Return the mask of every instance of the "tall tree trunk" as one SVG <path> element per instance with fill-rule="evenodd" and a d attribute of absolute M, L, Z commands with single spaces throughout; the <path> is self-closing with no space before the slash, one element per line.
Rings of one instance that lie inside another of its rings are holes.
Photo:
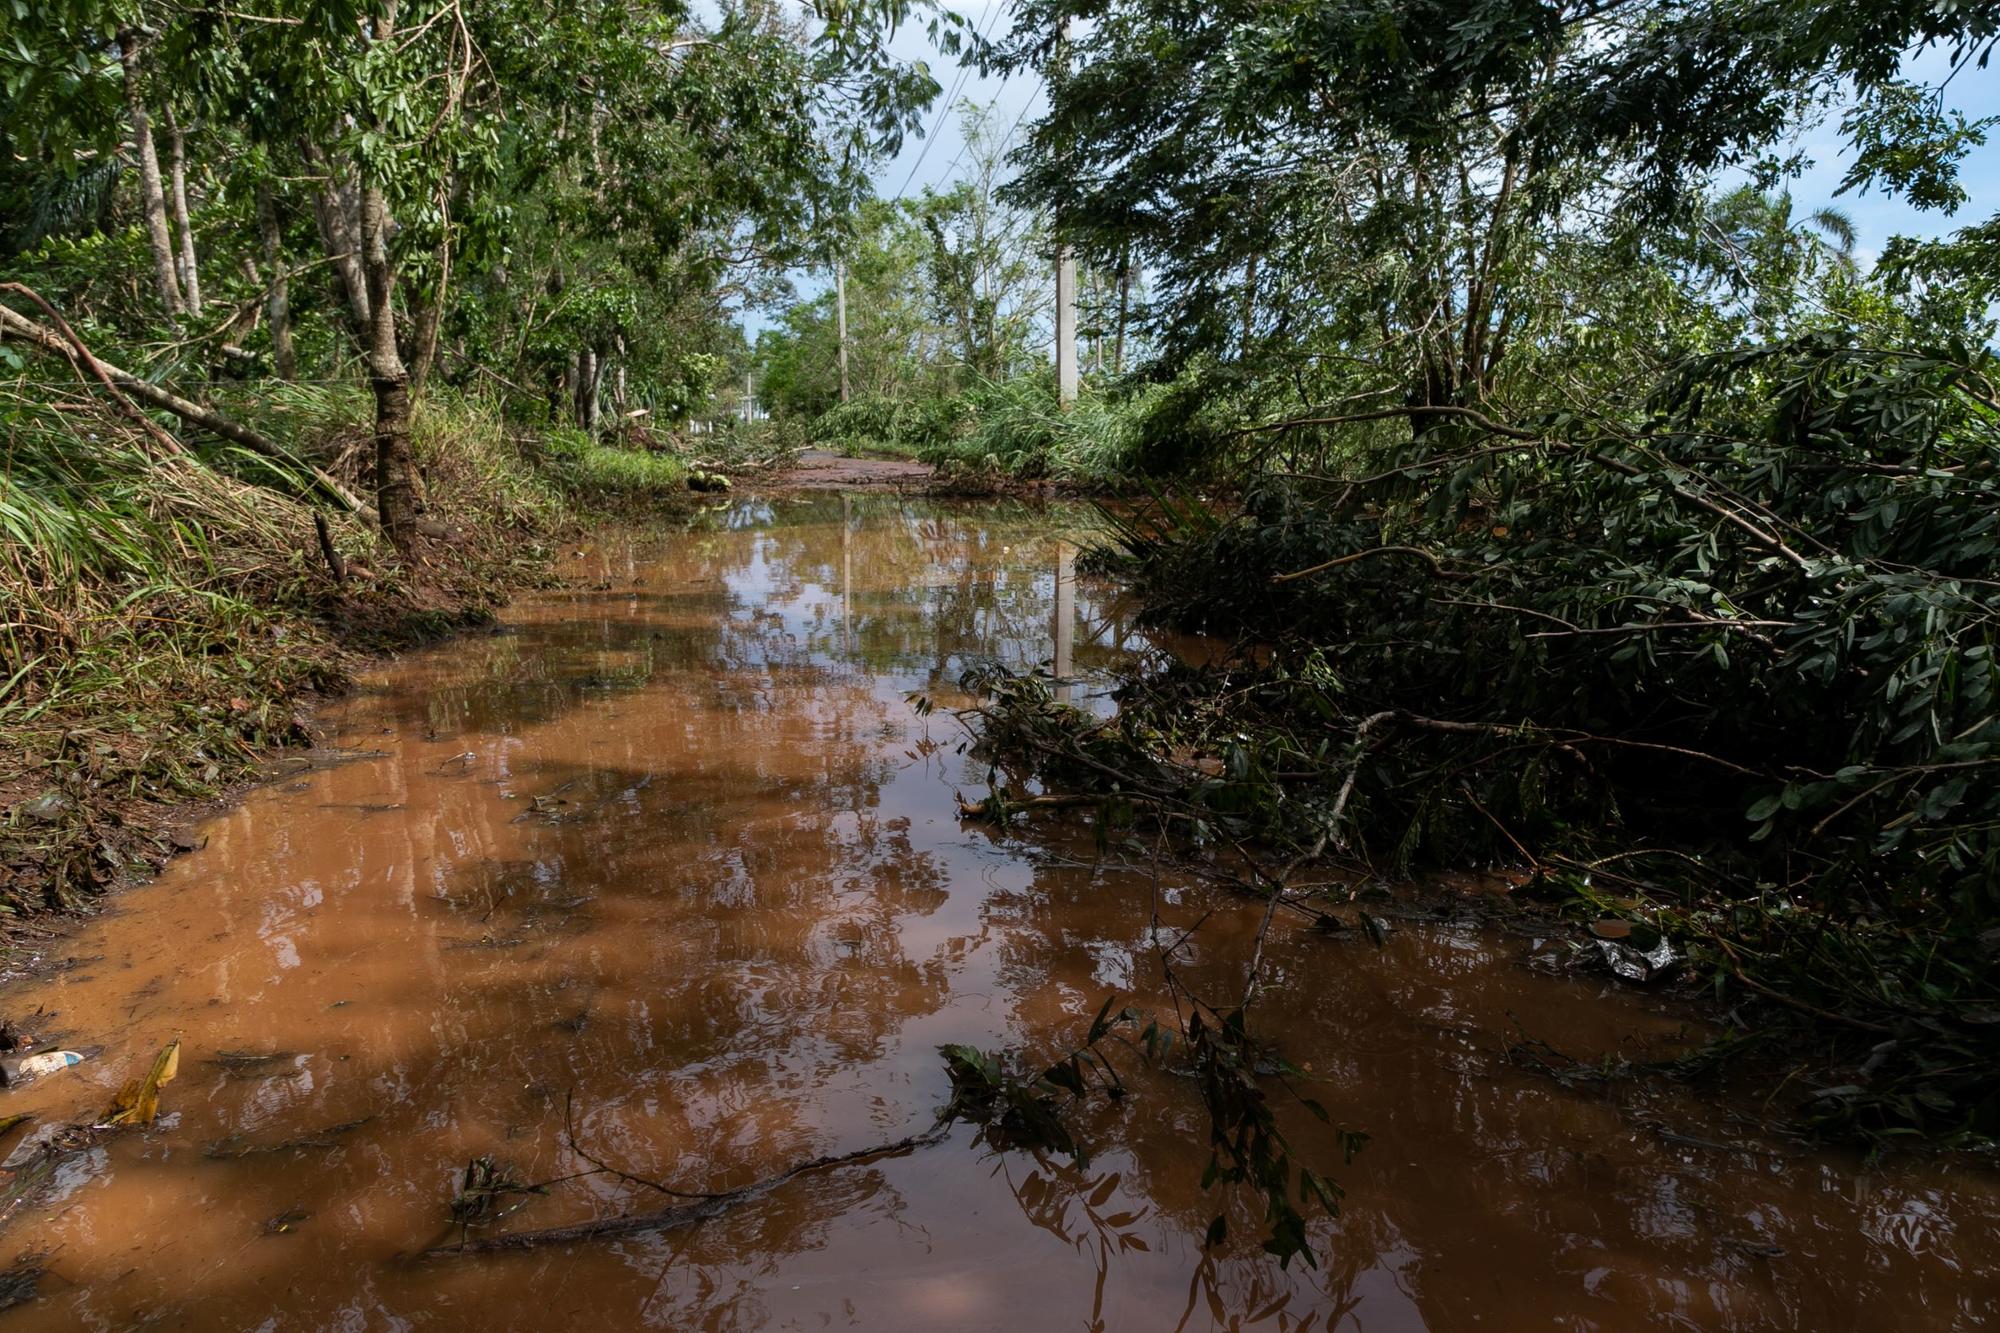
<path fill-rule="evenodd" d="M 124 84 L 124 95 L 138 160 L 144 220 L 155 269 L 156 290 L 169 319 L 176 322 L 184 311 L 182 293 L 176 277 L 174 250 L 169 230 L 159 162 L 144 96 L 141 49 L 144 38 L 135 28 L 121 29 L 118 39 Z"/>
<path fill-rule="evenodd" d="M 411 394 L 413 398 L 421 398 L 435 357 L 444 294 L 440 291 L 414 309 L 409 358 Z"/>
<path fill-rule="evenodd" d="M 362 266 L 365 274 L 370 316 L 366 346 L 376 406 L 375 441 L 375 473 L 377 508 L 384 534 L 404 559 L 413 561 L 419 556 L 413 458 L 410 439 L 411 409 L 408 374 L 397 342 L 394 312 L 394 272 L 387 244 L 388 212 L 382 189 L 364 178 L 361 189 Z"/>
<path fill-rule="evenodd" d="M 621 333 L 615 337 L 613 349 L 616 357 L 612 383 L 611 398 L 615 429 L 622 429 L 628 413 L 627 348 Z"/>
<path fill-rule="evenodd" d="M 574 416 L 576 425 L 592 436 L 596 434 L 599 417 L 599 393 L 604 359 L 596 347 L 584 347 L 578 357 L 574 399 Z"/>
<path fill-rule="evenodd" d="M 838 370 L 839 380 L 838 390 L 840 403 L 847 403 L 850 399 L 850 390 L 845 271 L 844 262 L 836 260 L 835 273 Z"/>
<path fill-rule="evenodd" d="M 464 184 L 454 176 L 452 183 L 437 196 L 440 207 L 440 237 L 436 252 L 437 285 L 416 313 L 411 343 L 412 397 L 421 398 L 436 359 L 442 314 L 448 299 L 452 270 L 451 240 L 453 205 Z"/>
<path fill-rule="evenodd" d="M 256 215 L 265 264 L 271 272 L 265 306 L 270 324 L 275 373 L 280 379 L 290 381 L 296 377 L 296 363 L 289 311 L 288 277 L 275 199 L 267 183 L 259 183 L 256 196 Z"/>
<path fill-rule="evenodd" d="M 1261 255 L 1252 252 L 1247 262 L 1241 314 L 1241 345 L 1240 356 L 1247 360 L 1250 355 L 1254 333 L 1258 274 Z"/>
<path fill-rule="evenodd" d="M 314 211 L 323 246 L 340 280 L 354 324 L 355 338 L 364 348 L 368 345 L 373 321 L 370 300 L 370 289 L 363 258 L 359 198 L 354 189 L 315 145 L 305 142 L 300 148 L 307 162 L 323 173 L 320 187 L 314 196 Z"/>
<path fill-rule="evenodd" d="M 187 311 L 197 315 L 202 305 L 193 228 L 187 200 L 185 138 L 170 107 L 165 107 L 163 113 L 169 136 L 171 199 L 174 228 L 179 240 L 178 272 Z"/>
<path fill-rule="evenodd" d="M 1131 268 L 1129 245 L 1121 255 L 1118 279 L 1119 285 L 1118 308 L 1113 359 L 1113 375 L 1122 374 L 1125 349 L 1129 303 Z"/>

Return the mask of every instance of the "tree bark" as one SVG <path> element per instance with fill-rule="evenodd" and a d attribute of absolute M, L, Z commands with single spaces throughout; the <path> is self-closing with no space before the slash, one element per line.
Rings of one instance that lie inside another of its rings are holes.
<path fill-rule="evenodd" d="M 372 318 L 368 281 L 364 271 L 358 202 L 355 193 L 314 144 L 302 144 L 303 157 L 323 174 L 322 184 L 314 197 L 314 210 L 323 245 L 337 273 L 353 319 L 356 339 L 365 347 L 369 341 Z"/>
<path fill-rule="evenodd" d="M 613 350 L 615 357 L 611 395 L 612 408 L 615 420 L 613 429 L 622 429 L 629 407 L 627 373 L 627 347 L 621 333 L 615 337 Z"/>
<path fill-rule="evenodd" d="M 845 274 L 844 262 L 836 261 L 835 271 L 838 368 L 839 381 L 838 390 L 840 403 L 847 403 L 850 399 L 850 388 Z"/>
<path fill-rule="evenodd" d="M 410 391 L 413 399 L 422 397 L 435 357 L 444 293 L 440 291 L 432 298 L 417 306 L 413 312 L 412 331 L 410 342 Z"/>
<path fill-rule="evenodd" d="M 384 535 L 404 559 L 415 563 L 419 554 L 408 373 L 397 342 L 394 312 L 395 273 L 387 245 L 388 211 L 382 188 L 364 179 L 361 186 L 361 258 L 369 310 L 366 349 L 376 406 L 375 439 L 375 478 L 377 507 Z"/>
<path fill-rule="evenodd" d="M 126 106 L 138 161 L 143 215 L 155 269 L 156 291 L 169 318 L 175 324 L 184 312 L 182 293 L 176 277 L 174 249 L 169 230 L 159 162 L 142 85 L 141 33 L 128 27 L 118 34 Z"/>
<path fill-rule="evenodd" d="M 266 298 L 266 310 L 270 325 L 275 373 L 282 380 L 291 381 L 297 376 L 289 309 L 288 278 L 275 199 L 268 184 L 259 183 L 256 198 L 256 215 L 265 262 L 270 271 L 270 284 Z"/>
<path fill-rule="evenodd" d="M 162 109 L 169 136 L 170 159 L 171 203 L 174 227 L 179 240 L 178 271 L 186 309 L 191 313 L 199 313 L 202 303 L 193 228 L 187 200 L 185 138 L 171 107 Z"/>
<path fill-rule="evenodd" d="M 595 347 L 585 347 L 579 355 L 574 404 L 576 424 L 588 434 L 596 436 L 599 418 L 599 393 L 604 359 Z"/>

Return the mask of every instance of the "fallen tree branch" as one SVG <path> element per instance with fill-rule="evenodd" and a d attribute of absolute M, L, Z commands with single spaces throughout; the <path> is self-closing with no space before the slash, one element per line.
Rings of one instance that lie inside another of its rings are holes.
<path fill-rule="evenodd" d="M 112 396 L 130 409 L 127 394 L 272 461 L 306 470 L 323 491 L 350 512 L 374 522 L 374 512 L 331 475 L 297 458 L 255 430 L 96 357 L 40 295 L 21 283 L 0 281 L 0 292 L 15 293 L 35 303 L 62 326 L 67 338 L 0 304 L 0 338 L 11 338 L 63 359 L 100 381 Z M 171 443 L 175 452 L 182 452 L 178 443 L 148 420 L 148 432 Z"/>
<path fill-rule="evenodd" d="M 943 1141 L 953 1122 L 942 1119 L 928 1131 L 849 1152 L 812 1158 L 738 1189 L 716 1193 L 692 1203 L 674 1205 L 647 1212 L 592 1220 L 584 1223 L 493 1236 L 425 1250 L 422 1257 L 429 1258 L 519 1250 L 679 1229 L 715 1218 L 734 1207 L 767 1194 L 800 1175 L 907 1152 Z"/>
<path fill-rule="evenodd" d="M 1491 433 L 1522 441 L 1540 442 L 1544 437 L 1534 432 L 1506 425 L 1475 409 L 1450 405 L 1410 405 L 1358 413 L 1284 420 L 1246 428 L 1232 433 L 1237 436 L 1318 426 L 1354 424 L 1387 420 L 1432 416 L 1448 416 L 1464 419 Z"/>
<path fill-rule="evenodd" d="M 1306 578 L 1331 569 L 1354 563 L 1369 557 L 1382 554 L 1403 554 L 1417 557 L 1429 563 L 1436 577 L 1448 579 L 1463 579 L 1471 577 L 1468 573 L 1447 570 L 1436 555 L 1421 548 L 1404 545 L 1384 545 L 1338 557 L 1301 570 L 1272 576 L 1272 584 L 1282 584 Z"/>
<path fill-rule="evenodd" d="M 136 423 L 171 456 L 185 453 L 179 441 L 143 414 L 116 385 L 107 366 L 95 357 L 58 311 L 36 292 L 21 283 L 0 283 L 0 290 L 17 291 L 38 306 L 52 322 L 64 342 L 59 343 L 44 330 L 37 330 L 48 342 L 47 349 L 64 356 L 100 382 L 121 411 Z M 0 332 L 11 331 L 4 317 L 15 313 L 0 305 Z M 29 321 L 16 316 L 22 324 L 32 326 Z"/>

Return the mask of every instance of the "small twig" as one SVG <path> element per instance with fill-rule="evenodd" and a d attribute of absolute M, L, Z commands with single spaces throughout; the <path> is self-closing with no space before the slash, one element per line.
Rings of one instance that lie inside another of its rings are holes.
<path fill-rule="evenodd" d="M 1306 578 L 1325 571 L 1357 562 L 1372 556 L 1384 554 L 1403 554 L 1422 559 L 1429 564 L 1437 578 L 1464 579 L 1472 576 L 1463 572 L 1447 570 L 1436 555 L 1421 548 L 1404 545 L 1384 545 L 1338 557 L 1301 570 L 1272 576 L 1272 584 L 1283 584 Z"/>
<path fill-rule="evenodd" d="M 313 521 L 321 553 L 337 584 L 344 585 L 347 574 L 345 563 L 333 542 L 327 521 L 321 513 L 314 511 Z"/>

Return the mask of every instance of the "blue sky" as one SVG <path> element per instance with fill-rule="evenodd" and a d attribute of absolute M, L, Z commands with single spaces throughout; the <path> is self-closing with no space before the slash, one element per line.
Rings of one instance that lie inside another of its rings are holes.
<path fill-rule="evenodd" d="M 1840 137 L 1838 112 L 1796 137 L 1796 145 L 1816 164 L 1790 186 L 1799 212 L 1829 204 L 1849 214 L 1857 228 L 1857 256 L 1864 265 L 1872 262 L 1893 235 L 1935 236 L 1983 220 L 2000 211 L 2000 126 L 1995 126 L 1989 144 L 1974 150 L 1961 165 L 1961 182 L 1971 199 L 1952 216 L 1918 211 L 1899 199 L 1877 191 L 1834 196 L 1853 156 Z M 1913 81 L 1933 84 L 1951 78 L 1945 89 L 1944 103 L 1973 119 L 2000 115 L 2000 81 L 1993 70 L 1967 66 L 1953 78 L 1947 52 L 1930 50 L 1907 62 L 1904 75 Z"/>
<path fill-rule="evenodd" d="M 1839 109 L 1794 136 L 1790 149 L 1804 153 L 1814 163 L 1791 186 L 1797 213 L 1831 205 L 1848 214 L 1856 226 L 1856 256 L 1865 267 L 1875 261 L 1892 235 L 1936 236 L 2000 212 L 2000 126 L 1995 127 L 1992 142 L 1972 152 L 1961 167 L 1961 180 L 1971 198 L 1954 216 L 1923 212 L 1883 192 L 1835 194 L 1852 157 L 1841 136 Z M 944 91 L 924 119 L 925 137 L 910 136 L 897 156 L 875 172 L 876 192 L 886 198 L 946 184 L 949 169 L 964 146 L 954 105 L 964 99 L 997 106 L 1002 124 L 1031 122 L 1046 103 L 1034 77 L 1026 74 L 1006 80 L 963 69 L 931 47 L 923 24 L 915 22 L 896 35 L 891 49 L 908 60 L 927 60 Z M 2000 79 L 1994 71 L 1968 67 L 1946 85 L 1945 103 L 1973 119 L 2000 114 Z M 990 36 L 1003 33 L 1012 0 L 963 0 L 954 7 Z M 1906 67 L 1906 77 L 1933 85 L 1952 73 L 1946 52 L 1933 50 L 1917 54 Z M 810 295 L 824 284 L 812 275 L 799 274 L 796 281 L 802 295 Z M 750 312 L 751 335 L 769 322 L 766 314 Z"/>

